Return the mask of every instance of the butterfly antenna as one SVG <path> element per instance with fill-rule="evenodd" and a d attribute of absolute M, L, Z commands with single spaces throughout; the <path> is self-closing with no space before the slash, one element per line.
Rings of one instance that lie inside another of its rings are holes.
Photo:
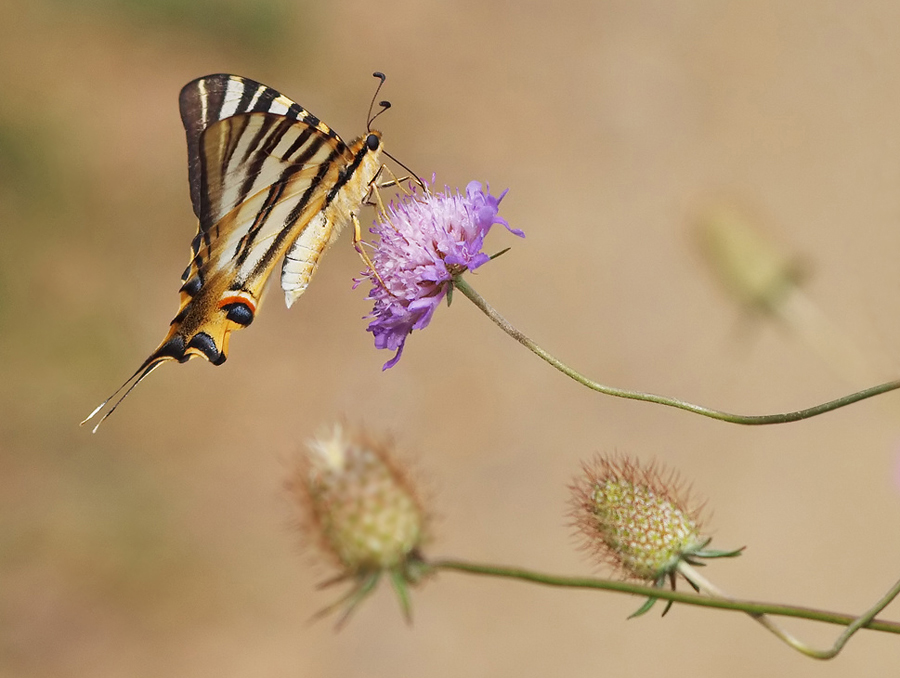
<path fill-rule="evenodd" d="M 164 362 L 166 359 L 159 358 L 149 360 L 145 363 L 130 377 L 108 398 L 92 411 L 79 425 L 82 426 L 93 418 L 112 400 L 124 389 L 128 386 L 124 393 L 99 420 L 92 430 L 94 434 L 106 418 L 109 417 L 138 384 Z"/>
<path fill-rule="evenodd" d="M 391 103 L 385 100 L 378 102 L 381 109 L 373 115 L 372 113 L 378 94 L 386 79 L 386 75 L 381 72 L 374 72 L 372 76 L 379 79 L 380 81 L 372 98 L 367 116 L 367 132 L 371 132 L 371 126 L 375 119 L 391 107 Z M 415 182 L 424 189 L 425 185 L 419 177 L 419 175 L 414 172 L 407 166 L 385 151 L 384 154 L 408 172 Z"/>
<path fill-rule="evenodd" d="M 380 81 L 373 95 L 367 115 L 367 124 L 366 126 L 367 132 L 371 131 L 371 125 L 374 120 L 385 111 L 391 107 L 390 101 L 381 101 L 377 103 L 382 109 L 373 115 L 372 113 L 378 94 L 386 79 L 385 74 L 380 72 L 374 72 L 372 76 L 379 79 Z"/>

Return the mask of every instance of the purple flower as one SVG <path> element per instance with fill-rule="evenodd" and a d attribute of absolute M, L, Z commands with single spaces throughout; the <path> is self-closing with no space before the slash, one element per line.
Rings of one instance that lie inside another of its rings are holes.
<path fill-rule="evenodd" d="M 491 259 L 482 250 L 484 239 L 493 224 L 500 223 L 517 236 L 525 237 L 521 230 L 511 228 L 506 220 L 498 216 L 498 207 L 506 192 L 497 197 L 490 194 L 488 185 L 484 190 L 480 182 L 472 181 L 467 185 L 465 197 L 447 188 L 441 193 L 432 193 L 427 189 L 402 196 L 399 202 L 391 202 L 385 215 L 381 215 L 371 230 L 380 239 L 371 258 L 375 268 L 361 274 L 371 282 L 372 288 L 367 298 L 375 302 L 373 310 L 367 317 L 373 319 L 366 329 L 374 335 L 376 347 L 396 351 L 395 356 L 384 365 L 383 370 L 392 367 L 399 361 L 407 336 L 415 329 L 422 329 L 428 325 L 435 310 L 452 284 L 453 278 L 468 270 L 474 270 Z"/>

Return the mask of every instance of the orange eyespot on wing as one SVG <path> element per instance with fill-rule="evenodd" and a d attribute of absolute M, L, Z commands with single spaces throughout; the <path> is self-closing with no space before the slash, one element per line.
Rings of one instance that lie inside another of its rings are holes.
<path fill-rule="evenodd" d="M 255 317 L 256 309 L 256 304 L 252 296 L 246 293 L 241 293 L 227 296 L 219 300 L 217 307 L 226 313 L 226 318 L 232 322 L 243 327 L 250 325 Z"/>

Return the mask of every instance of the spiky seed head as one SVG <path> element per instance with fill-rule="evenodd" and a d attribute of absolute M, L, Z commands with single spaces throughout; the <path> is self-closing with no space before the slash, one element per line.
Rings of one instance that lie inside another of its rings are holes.
<path fill-rule="evenodd" d="M 401 568 L 410 557 L 415 555 L 425 537 L 427 520 L 419 498 L 405 472 L 392 460 L 390 445 L 373 440 L 361 431 L 348 431 L 339 423 L 309 442 L 307 451 L 287 485 L 303 510 L 300 523 L 306 532 L 315 537 L 323 551 L 348 575 L 358 575 L 383 570 Z"/>
<path fill-rule="evenodd" d="M 700 535 L 700 507 L 691 508 L 688 496 L 676 474 L 665 472 L 653 465 L 643 467 L 633 458 L 598 456 L 583 466 L 583 471 L 572 484 L 571 513 L 574 525 L 584 540 L 584 545 L 602 561 L 611 565 L 627 577 L 656 583 L 675 570 L 680 560 L 700 552 L 709 540 Z"/>

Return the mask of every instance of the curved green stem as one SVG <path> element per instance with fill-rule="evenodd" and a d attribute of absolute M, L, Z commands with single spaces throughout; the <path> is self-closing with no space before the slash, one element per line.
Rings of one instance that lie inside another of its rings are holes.
<path fill-rule="evenodd" d="M 797 638 L 772 619 L 769 614 L 756 612 L 747 612 L 752 618 L 792 648 L 811 658 L 825 660 L 832 659 L 841 651 L 848 640 L 861 628 L 874 619 L 877 614 L 900 594 L 900 581 L 898 581 L 876 604 L 860 616 L 852 621 L 831 647 L 825 650 L 817 650 Z M 694 568 L 682 560 L 678 565 L 678 571 L 700 591 L 710 596 L 728 599 L 729 597 L 705 578 Z"/>
<path fill-rule="evenodd" d="M 705 407 L 670 397 L 622 389 L 604 385 L 585 377 L 553 356 L 512 325 L 492 307 L 461 277 L 456 277 L 453 285 L 469 299 L 496 324 L 514 339 L 551 365 L 577 382 L 597 392 L 616 397 L 649 402 L 684 410 L 700 415 L 726 422 L 745 425 L 766 425 L 787 423 L 810 418 L 900 388 L 900 380 L 890 381 L 825 403 L 801 410 L 791 412 L 765 415 L 741 415 Z"/>
<path fill-rule="evenodd" d="M 861 628 L 873 628 L 868 624 L 874 619 L 876 615 L 895 599 L 900 593 L 900 580 L 875 604 L 875 605 L 858 618 L 851 623 L 838 638 L 830 649 L 821 651 L 812 650 L 808 655 L 818 659 L 831 659 L 839 653 L 850 638 Z"/>
<path fill-rule="evenodd" d="M 430 571 L 454 571 L 472 574 L 517 580 L 556 587 L 606 590 L 673 601 L 685 604 L 744 612 L 753 616 L 767 615 L 799 618 L 848 627 L 830 651 L 837 654 L 852 634 L 861 628 L 891 633 L 900 634 L 900 622 L 877 620 L 873 617 L 894 598 L 900 590 L 900 582 L 871 609 L 861 617 L 804 607 L 756 602 L 675 591 L 623 581 L 591 578 L 557 576 L 519 568 L 489 565 L 447 559 L 428 562 L 427 566 Z M 823 656 L 816 658 L 830 658 Z"/>

